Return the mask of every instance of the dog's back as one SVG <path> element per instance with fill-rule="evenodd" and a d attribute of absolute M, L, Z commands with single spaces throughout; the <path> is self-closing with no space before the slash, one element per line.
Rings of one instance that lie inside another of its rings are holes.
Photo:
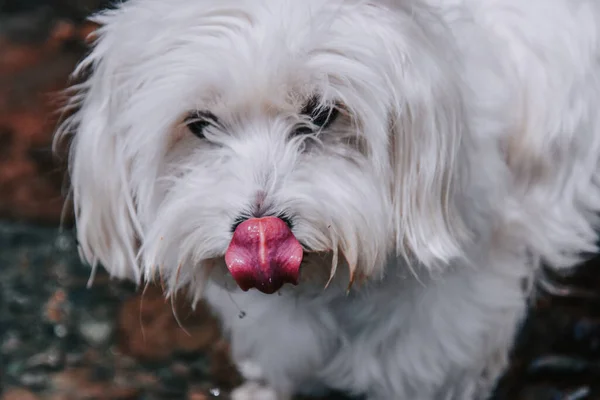
<path fill-rule="evenodd" d="M 478 102 L 474 107 L 489 108 L 489 112 L 500 114 L 506 123 L 498 140 L 512 175 L 512 199 L 520 210 L 510 217 L 524 233 L 526 242 L 531 242 L 532 252 L 554 267 L 570 266 L 581 252 L 594 251 L 596 214 L 600 209 L 600 185 L 598 163 L 600 156 L 600 3 L 593 0 L 428 0 L 429 4 L 439 8 L 442 16 L 455 31 L 457 40 L 476 62 L 466 59 L 466 79 Z M 480 79 L 471 79 L 483 65 L 493 70 L 496 76 L 489 79 L 483 74 Z"/>

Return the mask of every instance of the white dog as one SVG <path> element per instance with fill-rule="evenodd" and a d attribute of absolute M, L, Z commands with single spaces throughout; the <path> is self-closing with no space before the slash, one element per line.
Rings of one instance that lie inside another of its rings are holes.
<path fill-rule="evenodd" d="M 600 1 L 587 0 L 131 0 L 95 18 L 101 24 L 93 50 L 76 71 L 90 73 L 71 99 L 76 112 L 61 126 L 56 139 L 72 135 L 70 174 L 82 257 L 93 265 L 102 264 L 115 276 L 145 282 L 161 277 L 171 293 L 189 288 L 195 301 L 204 298 L 213 306 L 231 340 L 233 357 L 249 381 L 233 392 L 233 399 L 276 399 L 333 388 L 379 400 L 483 399 L 502 369 L 518 323 L 524 313 L 531 280 L 542 261 L 555 268 L 573 265 L 582 252 L 595 251 L 596 212 L 600 211 Z"/>

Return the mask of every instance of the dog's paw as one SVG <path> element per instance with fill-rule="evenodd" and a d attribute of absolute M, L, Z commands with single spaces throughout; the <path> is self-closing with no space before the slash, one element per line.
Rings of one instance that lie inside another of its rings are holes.
<path fill-rule="evenodd" d="M 248 381 L 262 381 L 264 377 L 263 371 L 260 365 L 250 360 L 246 359 L 241 361 L 237 363 L 237 367 L 241 375 Z"/>
<path fill-rule="evenodd" d="M 269 387 L 253 381 L 248 381 L 232 391 L 231 396 L 231 400 L 290 400 L 292 397 L 278 393 L 273 389 Z"/>

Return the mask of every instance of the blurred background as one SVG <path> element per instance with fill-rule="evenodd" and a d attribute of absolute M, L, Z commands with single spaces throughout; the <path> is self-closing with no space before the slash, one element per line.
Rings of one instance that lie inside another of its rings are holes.
<path fill-rule="evenodd" d="M 85 20 L 92 13 L 109 5 L 106 0 L 0 0 L 0 400 L 70 399 L 227 399 L 229 391 L 242 381 L 228 359 L 228 346 L 219 333 L 218 326 L 204 306 L 192 311 L 182 300 L 165 300 L 159 287 L 149 287 L 143 293 L 130 284 L 111 280 L 100 270 L 92 287 L 86 288 L 90 270 L 80 263 L 71 229 L 71 213 L 67 206 L 64 215 L 64 229 L 59 229 L 65 194 L 64 162 L 51 155 L 51 138 L 57 123 L 58 92 L 67 86 L 69 73 L 87 50 L 86 37 L 95 27 Z M 545 271 L 538 284 L 538 295 L 532 300 L 528 318 L 516 334 L 510 365 L 498 384 L 494 400 L 567 400 L 600 399 L 600 264 L 593 258 L 588 262 L 560 275 Z"/>

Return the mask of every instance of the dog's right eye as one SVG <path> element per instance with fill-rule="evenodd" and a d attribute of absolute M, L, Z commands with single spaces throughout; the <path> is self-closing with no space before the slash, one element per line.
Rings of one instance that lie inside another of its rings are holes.
<path fill-rule="evenodd" d="M 191 113 L 185 120 L 185 123 L 190 132 L 196 136 L 201 139 L 205 138 L 204 132 L 207 127 L 215 124 L 219 122 L 216 116 L 209 112 L 199 111 Z"/>

